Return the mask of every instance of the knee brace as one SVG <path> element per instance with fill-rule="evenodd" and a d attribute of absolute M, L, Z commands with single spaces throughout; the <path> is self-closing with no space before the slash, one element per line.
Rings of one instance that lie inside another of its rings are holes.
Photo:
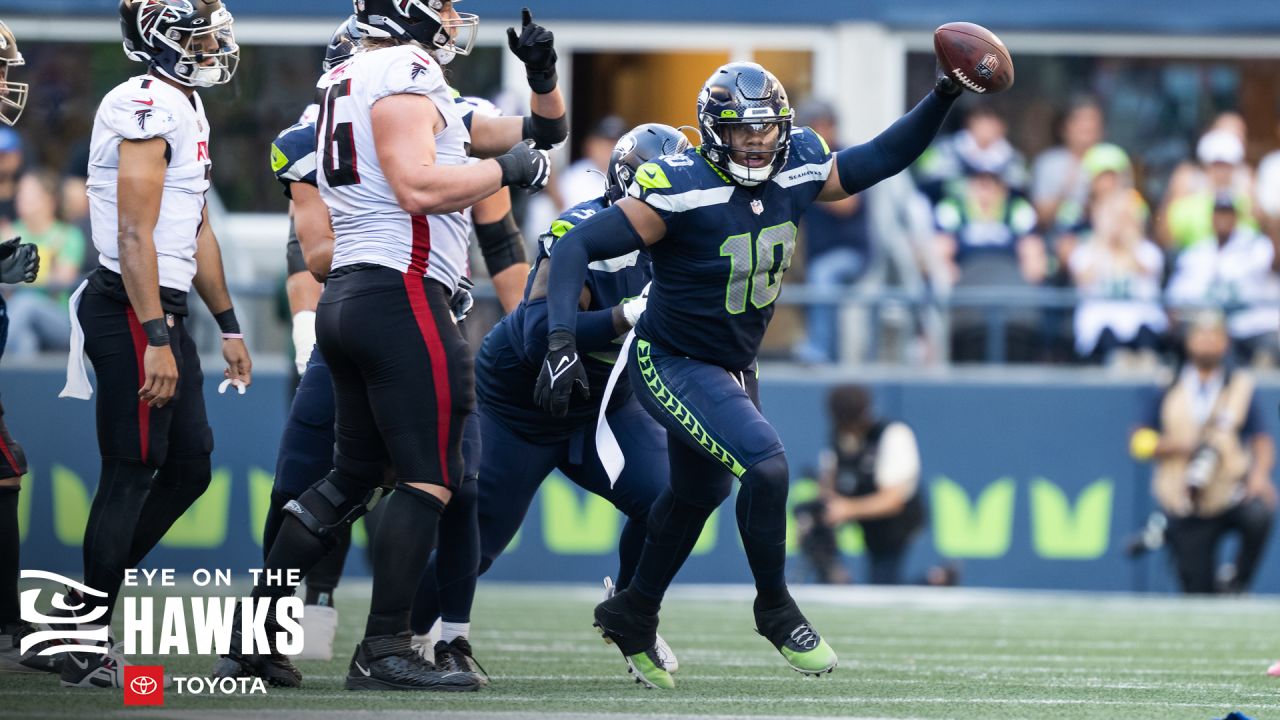
<path fill-rule="evenodd" d="M 331 548 L 338 540 L 337 531 L 352 524 L 360 517 L 376 506 L 385 493 L 385 488 L 378 486 L 370 488 L 359 486 L 334 471 L 296 499 L 290 500 L 284 505 L 284 511 L 295 516 L 309 531 Z"/>

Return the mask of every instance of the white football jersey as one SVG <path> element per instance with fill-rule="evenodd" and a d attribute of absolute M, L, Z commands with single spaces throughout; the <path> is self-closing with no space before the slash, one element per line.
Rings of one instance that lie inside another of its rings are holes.
<path fill-rule="evenodd" d="M 188 292 L 195 273 L 197 239 L 210 181 L 209 127 L 200 98 L 194 92 L 189 100 L 185 93 L 153 76 L 141 75 L 120 84 L 104 97 L 95 116 L 92 134 L 87 186 L 90 203 L 92 237 L 102 266 L 118 273 L 120 269 L 117 235 L 117 186 L 120 142 L 127 140 L 145 140 L 161 136 L 168 145 L 166 156 L 168 161 L 159 216 L 153 234 L 158 260 L 159 282 L 162 287 Z"/>
<path fill-rule="evenodd" d="M 330 210 L 335 237 L 332 268 L 369 263 L 435 279 L 454 289 L 466 269 L 470 227 L 470 211 L 414 217 L 401 208 L 380 166 L 374 142 L 371 111 L 375 101 L 394 94 L 416 94 L 430 97 L 447 125 L 436 137 L 436 162 L 441 165 L 462 165 L 473 161 L 468 156 L 470 136 L 438 64 L 427 52 L 412 44 L 362 51 L 324 75 L 317 85 L 323 98 L 317 131 L 318 188 Z"/>

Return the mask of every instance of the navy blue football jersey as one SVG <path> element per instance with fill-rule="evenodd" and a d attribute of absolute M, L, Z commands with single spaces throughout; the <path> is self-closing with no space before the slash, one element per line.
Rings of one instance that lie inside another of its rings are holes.
<path fill-rule="evenodd" d="M 301 121 L 282 131 L 273 141 L 271 149 L 271 166 L 276 178 L 283 186 L 285 196 L 291 197 L 290 185 L 295 182 L 304 182 L 314 186 L 316 182 L 316 130 L 314 122 Z"/>
<path fill-rule="evenodd" d="M 546 349 L 547 313 L 545 298 L 530 301 L 529 292 L 539 265 L 549 258 L 554 243 L 576 225 L 607 206 L 602 196 L 580 204 L 563 213 L 539 239 L 538 250 L 523 301 L 489 332 L 477 357 L 477 397 L 487 410 L 502 418 L 509 426 L 527 436 L 553 440 L 561 438 L 595 422 L 601 396 L 620 347 L 613 350 L 587 353 L 584 362 L 592 389 L 590 402 L 573 404 L 565 418 L 554 418 L 533 404 L 533 390 Z M 639 296 L 650 279 L 650 264 L 647 253 L 636 251 L 619 258 L 593 262 L 588 267 L 585 284 L 591 295 L 589 310 L 603 310 Z M 624 382 L 614 393 L 613 404 L 625 399 L 629 391 Z"/>
<path fill-rule="evenodd" d="M 653 277 L 647 308 L 637 327 L 637 335 L 671 351 L 740 372 L 751 368 L 781 289 L 783 276 L 791 263 L 800 217 L 817 197 L 832 171 L 832 156 L 823 138 L 808 128 L 792 129 L 788 162 L 774 178 L 753 188 L 736 185 L 694 149 L 680 155 L 666 156 L 640 167 L 628 193 L 656 211 L 666 224 L 665 238 L 650 247 Z"/>

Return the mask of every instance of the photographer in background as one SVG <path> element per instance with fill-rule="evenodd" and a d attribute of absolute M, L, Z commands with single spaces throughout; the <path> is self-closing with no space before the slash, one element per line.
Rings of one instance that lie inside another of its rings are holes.
<path fill-rule="evenodd" d="M 1271 529 L 1278 494 L 1271 478 L 1276 450 L 1262 418 L 1252 376 L 1226 364 L 1230 343 L 1221 313 L 1206 311 L 1194 315 L 1185 340 L 1187 362 L 1171 386 L 1163 392 L 1144 425 L 1132 437 L 1131 449 L 1136 459 L 1156 461 L 1152 492 L 1169 521 L 1166 536 L 1184 593 L 1243 592 L 1249 588 Z M 1231 531 L 1240 533 L 1240 547 L 1233 573 L 1225 573 L 1215 585 L 1216 552 L 1221 539 Z"/>
<path fill-rule="evenodd" d="M 870 563 L 869 582 L 873 584 L 901 584 L 902 563 L 907 547 L 925 525 L 924 504 L 918 492 L 920 461 L 915 435 L 906 423 L 876 419 L 872 413 L 871 396 L 865 387 L 847 384 L 831 389 L 828 399 L 833 436 L 831 445 L 820 457 L 818 500 L 795 507 L 802 550 L 817 572 L 819 582 L 830 583 L 848 582 L 848 573 L 840 563 L 834 533 L 848 521 L 861 524 Z"/>

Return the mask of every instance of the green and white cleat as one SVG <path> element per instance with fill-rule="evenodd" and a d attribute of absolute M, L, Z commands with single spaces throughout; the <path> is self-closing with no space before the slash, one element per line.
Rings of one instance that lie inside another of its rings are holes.
<path fill-rule="evenodd" d="M 664 668 L 655 642 L 657 622 L 657 617 L 640 615 L 630 608 L 623 595 L 617 595 L 596 606 L 594 613 L 595 619 L 594 625 L 601 634 L 607 644 L 615 645 L 622 654 L 630 673 L 637 683 L 649 688 L 670 690 L 675 688 L 675 683 L 670 673 Z"/>
<path fill-rule="evenodd" d="M 655 647 L 658 665 L 669 673 L 675 674 L 679 668 L 678 660 L 673 650 L 660 634 L 655 633 Z M 605 592 L 604 599 L 609 601 L 618 591 L 611 578 L 607 576 L 602 580 Z"/>
<path fill-rule="evenodd" d="M 770 641 L 784 658 L 791 668 L 804 675 L 816 676 L 831 673 L 839 662 L 834 651 L 818 634 L 800 612 L 794 601 L 789 598 L 787 603 L 780 607 L 765 611 L 756 610 L 755 614 L 758 633 Z"/>

